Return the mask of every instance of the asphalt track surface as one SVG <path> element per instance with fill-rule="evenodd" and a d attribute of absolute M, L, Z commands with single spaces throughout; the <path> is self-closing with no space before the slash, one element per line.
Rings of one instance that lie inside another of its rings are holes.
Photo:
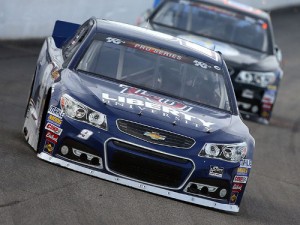
<path fill-rule="evenodd" d="M 283 49 L 285 75 L 282 81 L 271 124 L 267 126 L 250 122 L 246 122 L 256 140 L 256 147 L 253 168 L 239 214 L 228 213 L 194 205 L 158 196 L 95 178 L 65 169 L 38 159 L 33 151 L 26 143 L 21 132 L 25 107 L 31 81 L 39 51 L 42 42 L 0 42 L 0 197 L 0 224 L 23 224 L 27 225 L 40 224 L 151 224 L 276 224 L 284 225 L 300 224 L 300 104 L 300 24 L 300 8 L 292 8 L 272 13 L 276 39 L 278 44 Z"/>

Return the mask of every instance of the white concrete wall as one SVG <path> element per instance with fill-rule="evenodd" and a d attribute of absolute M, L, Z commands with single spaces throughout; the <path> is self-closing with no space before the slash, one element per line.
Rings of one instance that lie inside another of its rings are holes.
<path fill-rule="evenodd" d="M 0 39 L 17 39 L 36 38 L 48 36 L 52 31 L 54 24 L 57 19 L 78 23 L 80 24 L 92 16 L 120 21 L 132 24 L 135 24 L 137 17 L 144 11 L 152 6 L 152 0 L 0 0 Z"/>
<path fill-rule="evenodd" d="M 54 23 L 58 19 L 77 23 L 81 23 L 93 16 L 100 18 L 104 18 L 134 24 L 138 16 L 148 8 L 152 6 L 153 0 L 0 0 L 0 39 L 17 39 L 38 38 L 48 36 L 52 31 Z M 300 0 L 238 0 L 238 1 L 262 8 L 267 9 L 274 7 L 279 7 L 286 4 L 291 4 L 300 3 Z"/>

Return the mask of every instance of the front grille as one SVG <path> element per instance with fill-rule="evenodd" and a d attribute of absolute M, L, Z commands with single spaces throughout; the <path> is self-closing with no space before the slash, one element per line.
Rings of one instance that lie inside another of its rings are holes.
<path fill-rule="evenodd" d="M 180 163 L 187 163 L 190 162 L 186 159 L 180 158 L 173 156 L 165 154 L 159 152 L 149 151 L 148 149 L 142 148 L 138 146 L 133 145 L 126 143 L 118 141 L 113 141 L 114 145 L 124 148 L 133 150 L 140 153 L 143 153 L 149 156 L 156 157 L 160 157 L 158 158 L 169 160 Z"/>
<path fill-rule="evenodd" d="M 137 146 L 120 141 L 114 141 L 116 140 L 108 142 L 106 147 L 107 163 L 109 170 L 120 175 L 156 185 L 172 188 L 179 188 L 190 175 L 194 168 L 193 164 L 190 160 L 158 152 L 156 152 Z"/>
<path fill-rule="evenodd" d="M 124 120 L 117 120 L 117 125 L 119 129 L 120 130 L 125 133 L 148 142 L 156 144 L 161 145 L 179 148 L 183 148 L 187 149 L 192 147 L 195 143 L 194 139 L 177 134 L 152 127 L 133 122 L 128 121 Z M 161 137 L 164 137 L 160 140 L 157 140 L 149 136 L 145 136 L 148 134 L 156 134 Z"/>

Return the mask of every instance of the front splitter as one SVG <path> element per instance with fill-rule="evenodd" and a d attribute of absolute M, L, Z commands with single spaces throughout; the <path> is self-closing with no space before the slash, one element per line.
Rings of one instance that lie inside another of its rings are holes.
<path fill-rule="evenodd" d="M 79 165 L 65 161 L 47 154 L 48 153 L 41 152 L 37 156 L 42 159 L 51 163 L 59 165 L 66 168 L 86 174 L 106 180 L 127 186 L 135 188 L 141 190 L 171 198 L 199 205 L 213 208 L 226 211 L 233 212 L 239 212 L 239 206 L 236 205 L 224 204 L 201 198 L 184 194 L 179 193 L 158 187 L 153 186 L 148 184 L 144 184 L 139 182 L 124 178 L 122 178 L 94 170 L 79 166 Z"/>

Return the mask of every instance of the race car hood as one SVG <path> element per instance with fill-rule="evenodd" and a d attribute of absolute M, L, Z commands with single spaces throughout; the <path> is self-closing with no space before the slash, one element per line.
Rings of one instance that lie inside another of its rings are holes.
<path fill-rule="evenodd" d="M 90 100 L 88 105 L 96 110 L 102 111 L 99 106 L 99 101 L 112 109 L 118 109 L 110 111 L 114 114 L 119 114 L 121 115 L 113 115 L 118 118 L 123 118 L 122 111 L 126 111 L 145 118 L 150 118 L 153 120 L 188 128 L 204 132 L 213 132 L 230 126 L 232 117 L 231 113 L 183 101 L 173 97 L 167 97 L 164 95 L 112 81 L 91 76 L 81 73 L 78 75 L 68 69 L 68 73 L 64 74 L 65 85 L 74 92 L 78 93 L 78 96 L 92 96 L 97 99 L 98 109 L 94 102 Z M 90 97 L 85 97 L 85 99 L 94 99 Z"/>
<path fill-rule="evenodd" d="M 213 49 L 222 53 L 226 63 L 238 69 L 250 70 L 261 71 L 273 71 L 277 69 L 279 65 L 276 56 L 253 50 L 232 44 L 230 44 L 214 40 L 199 36 L 188 34 L 184 34 L 182 35 L 178 35 L 178 37 L 198 44 L 208 48 Z"/>

